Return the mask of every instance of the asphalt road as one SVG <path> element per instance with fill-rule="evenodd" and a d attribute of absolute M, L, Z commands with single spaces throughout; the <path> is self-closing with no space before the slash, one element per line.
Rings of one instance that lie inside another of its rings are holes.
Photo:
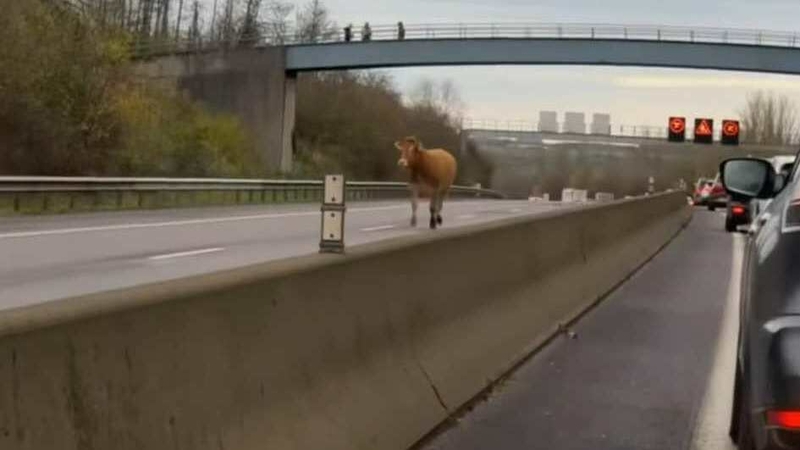
<path fill-rule="evenodd" d="M 319 247 L 320 217 L 319 205 L 283 205 L 84 214 L 0 219 L 0 310 L 60 299 L 78 295 L 226 269 L 265 261 L 317 252 Z M 345 238 L 347 246 L 416 233 L 429 233 L 427 203 L 421 203 L 419 209 L 419 226 L 412 229 L 409 224 L 410 208 L 408 201 L 355 202 L 348 205 Z M 443 214 L 445 228 L 485 222 L 515 216 L 529 215 L 567 206 L 556 203 L 487 200 L 455 200 L 445 203 Z"/>
<path fill-rule="evenodd" d="M 734 449 L 726 437 L 734 371 L 739 271 L 743 237 L 723 232 L 724 215 L 698 210 L 687 230 L 632 278 L 574 324 L 575 340 L 565 334 L 558 337 L 521 367 L 485 401 L 480 403 L 453 426 L 424 445 L 425 450 L 480 450 L 496 449 L 555 450 Z"/>

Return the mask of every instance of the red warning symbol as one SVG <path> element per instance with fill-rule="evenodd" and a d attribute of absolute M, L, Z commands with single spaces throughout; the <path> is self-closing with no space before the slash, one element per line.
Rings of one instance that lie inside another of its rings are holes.
<path fill-rule="evenodd" d="M 707 120 L 703 119 L 696 128 L 695 130 L 695 134 L 698 135 L 703 136 L 712 135 L 712 129 Z"/>
<path fill-rule="evenodd" d="M 738 122 L 734 121 L 725 121 L 725 123 L 723 127 L 723 133 L 727 136 L 737 136 L 739 133 L 739 126 Z"/>
<path fill-rule="evenodd" d="M 670 132 L 678 134 L 684 132 L 685 128 L 685 119 L 675 117 L 677 118 L 672 118 L 670 121 Z"/>

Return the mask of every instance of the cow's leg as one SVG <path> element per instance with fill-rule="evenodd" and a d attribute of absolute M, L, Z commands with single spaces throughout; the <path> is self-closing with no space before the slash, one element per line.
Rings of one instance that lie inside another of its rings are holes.
<path fill-rule="evenodd" d="M 436 217 L 436 210 L 438 199 L 439 192 L 433 191 L 431 195 L 430 204 L 429 211 L 430 209 L 430 228 L 435 229 L 437 224 Z"/>
<path fill-rule="evenodd" d="M 417 223 L 417 212 L 419 192 L 419 187 L 415 184 L 411 184 L 410 188 L 411 192 L 411 199 L 412 215 L 410 223 L 411 227 L 415 227 Z"/>
<path fill-rule="evenodd" d="M 445 198 L 447 194 L 447 190 L 445 190 L 440 192 L 438 199 L 437 210 L 437 214 L 436 219 L 438 224 L 442 226 L 443 220 L 441 214 L 443 207 L 443 203 Z"/>

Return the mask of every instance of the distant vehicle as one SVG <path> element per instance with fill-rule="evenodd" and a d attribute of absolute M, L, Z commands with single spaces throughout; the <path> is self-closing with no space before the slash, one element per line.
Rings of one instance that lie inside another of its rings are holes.
<path fill-rule="evenodd" d="M 714 211 L 718 207 L 725 207 L 727 204 L 727 194 L 720 180 L 719 173 L 715 179 L 709 179 L 703 178 L 699 179 L 695 189 L 694 204 L 700 206 L 706 206 L 710 211 Z"/>
<path fill-rule="evenodd" d="M 740 450 L 800 449 L 800 327 L 800 305 L 797 294 L 800 290 L 800 277 L 796 274 L 800 259 L 800 178 L 796 167 L 788 173 L 785 182 L 775 170 L 771 161 L 751 158 L 735 158 L 723 162 L 720 169 L 725 187 L 732 197 L 744 199 L 773 200 L 754 221 L 745 248 L 742 275 L 735 381 L 729 434 Z"/>
<path fill-rule="evenodd" d="M 726 207 L 726 211 L 725 230 L 728 232 L 735 232 L 740 225 L 746 225 L 750 223 L 752 219 L 751 212 L 751 202 L 744 199 L 738 200 L 735 195 L 731 195 Z"/>

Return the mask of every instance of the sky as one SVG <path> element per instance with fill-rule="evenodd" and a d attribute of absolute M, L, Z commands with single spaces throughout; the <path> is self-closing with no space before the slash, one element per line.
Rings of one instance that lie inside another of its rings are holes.
<path fill-rule="evenodd" d="M 664 126 L 669 115 L 706 116 L 718 119 L 737 117 L 748 92 L 764 89 L 788 96 L 800 106 L 800 77 L 777 75 L 699 70 L 589 66 L 473 66 L 390 69 L 382 71 L 391 74 L 400 90 L 407 94 L 422 76 L 437 80 L 452 79 L 458 87 L 465 104 L 464 116 L 476 119 L 537 121 L 539 110 L 556 110 L 561 118 L 564 112 L 609 113 L 614 124 Z M 353 23 L 358 30 L 365 20 L 373 25 L 392 24 L 402 19 L 406 24 L 543 22 L 600 23 L 718 27 L 800 32 L 800 0 L 602 0 L 324 0 L 334 19 L 339 24 Z"/>

